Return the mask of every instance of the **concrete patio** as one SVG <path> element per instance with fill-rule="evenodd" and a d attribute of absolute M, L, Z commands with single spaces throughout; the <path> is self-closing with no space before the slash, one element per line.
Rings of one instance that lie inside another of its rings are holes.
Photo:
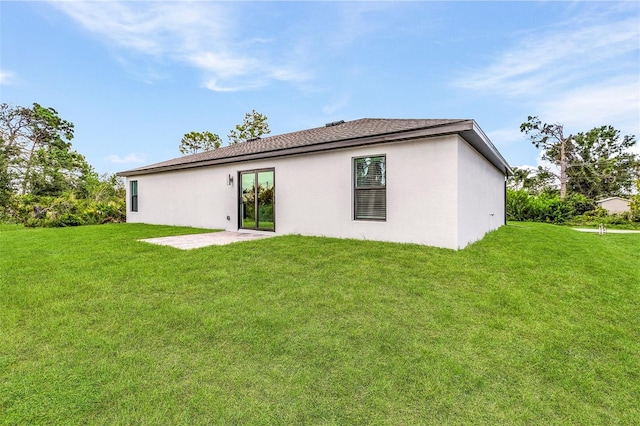
<path fill-rule="evenodd" d="M 225 245 L 240 242 L 275 237 L 274 233 L 235 232 L 226 231 L 218 232 L 174 236 L 153 238 L 138 240 L 140 241 L 158 245 L 168 246 L 184 250 L 199 248 L 215 245 Z"/>

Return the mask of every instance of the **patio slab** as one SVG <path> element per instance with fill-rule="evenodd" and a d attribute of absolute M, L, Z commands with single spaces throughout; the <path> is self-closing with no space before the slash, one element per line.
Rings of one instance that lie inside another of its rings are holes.
<path fill-rule="evenodd" d="M 213 245 L 225 245 L 244 241 L 248 241 L 267 238 L 274 237 L 274 233 L 259 233 L 239 232 L 223 231 L 218 232 L 195 234 L 153 238 L 138 240 L 140 241 L 158 245 L 169 246 L 180 249 L 186 250 L 205 247 Z"/>

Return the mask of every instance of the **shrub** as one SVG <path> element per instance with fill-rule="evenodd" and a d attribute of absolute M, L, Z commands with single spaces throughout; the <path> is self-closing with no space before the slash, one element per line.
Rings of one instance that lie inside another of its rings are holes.
<path fill-rule="evenodd" d="M 77 199 L 73 193 L 66 193 L 59 197 L 38 197 L 30 195 L 14 195 L 5 213 L 6 222 L 22 223 L 28 227 L 56 227 L 77 226 L 87 224 L 99 224 L 113 222 L 126 222 L 126 216 L 125 200 L 121 198 L 113 198 L 107 201 L 98 201 L 87 199 Z"/>
<path fill-rule="evenodd" d="M 571 218 L 576 213 L 572 200 L 560 200 L 559 196 L 552 194 L 545 193 L 535 196 L 529 194 L 523 190 L 513 191 L 507 189 L 507 216 L 509 220 L 522 221 L 532 221 L 554 223 L 562 223 Z"/>
<path fill-rule="evenodd" d="M 640 178 L 636 182 L 636 194 L 631 198 L 630 209 L 631 213 L 631 217 L 633 221 L 640 222 Z"/>
<path fill-rule="evenodd" d="M 587 212 L 592 211 L 598 208 L 594 201 L 589 199 L 582 194 L 576 193 L 571 193 L 565 200 L 572 205 L 575 215 L 581 215 Z"/>
<path fill-rule="evenodd" d="M 525 221 L 530 219 L 530 195 L 524 190 L 513 190 L 507 189 L 507 219 L 515 221 Z"/>

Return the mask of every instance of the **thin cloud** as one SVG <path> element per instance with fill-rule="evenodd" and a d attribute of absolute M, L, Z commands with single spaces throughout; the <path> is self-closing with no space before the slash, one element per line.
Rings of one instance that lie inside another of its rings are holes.
<path fill-rule="evenodd" d="M 122 157 L 114 154 L 108 156 L 104 158 L 104 160 L 111 163 L 120 164 L 137 164 L 144 163 L 146 160 L 145 156 L 138 154 L 134 153 L 130 153 Z"/>
<path fill-rule="evenodd" d="M 540 116 L 553 117 L 553 120 L 563 123 L 576 131 L 587 131 L 594 127 L 610 124 L 619 129 L 624 133 L 629 132 L 639 134 L 640 126 L 640 78 L 637 76 L 611 80 L 584 86 L 566 92 L 552 101 L 542 103 Z"/>
<path fill-rule="evenodd" d="M 322 113 L 329 115 L 337 112 L 343 109 L 348 106 L 351 100 L 351 96 L 347 94 L 341 96 L 335 100 L 331 104 L 325 105 L 322 109 Z"/>
<path fill-rule="evenodd" d="M 228 78 L 240 75 L 246 75 L 251 69 L 257 65 L 254 60 L 249 58 L 235 57 L 227 53 L 201 52 L 185 57 L 189 62 L 197 67 L 211 72 L 221 78 Z"/>
<path fill-rule="evenodd" d="M 10 85 L 15 79 L 15 74 L 12 72 L 4 70 L 0 70 L 0 85 Z"/>
<path fill-rule="evenodd" d="M 605 72 L 616 65 L 615 61 L 624 56 L 640 49 L 638 42 L 640 31 L 636 16 L 616 22 L 586 26 L 567 25 L 568 29 L 542 35 L 536 34 L 518 43 L 509 50 L 499 55 L 494 64 L 464 76 L 456 81 L 455 85 L 462 88 L 485 91 L 497 91 L 508 96 L 528 95 L 533 91 L 549 91 L 575 81 Z"/>
<path fill-rule="evenodd" d="M 568 131 L 587 131 L 596 126 L 611 124 L 625 133 L 640 133 L 640 79 L 638 57 L 640 50 L 640 30 L 637 11 L 619 18 L 613 15 L 620 12 L 619 8 L 614 8 L 599 15 L 576 17 L 570 22 L 565 22 L 549 30 L 532 34 L 514 43 L 512 47 L 498 54 L 493 64 L 468 73 L 455 81 L 454 85 L 460 88 L 511 100 L 515 99 L 533 115 L 538 115 L 543 121 L 562 122 Z"/>
<path fill-rule="evenodd" d="M 516 128 L 509 127 L 509 128 L 500 129 L 492 131 L 487 133 L 487 135 L 492 142 L 498 147 L 505 147 L 512 144 L 517 143 L 521 143 L 524 137 L 522 133 Z"/>
<path fill-rule="evenodd" d="M 52 6 L 63 12 L 87 31 L 111 48 L 121 58 L 125 52 L 132 56 L 134 62 L 140 57 L 155 59 L 160 63 L 167 61 L 181 63 L 201 71 L 203 75 L 203 87 L 216 91 L 230 91 L 247 90 L 266 84 L 272 80 L 297 82 L 306 78 L 306 74 L 296 69 L 295 65 L 283 63 L 278 58 L 264 57 L 264 45 L 271 41 L 266 39 L 254 39 L 242 42 L 236 40 L 236 29 L 242 27 L 235 13 L 233 4 L 202 2 L 111 2 L 51 2 Z"/>

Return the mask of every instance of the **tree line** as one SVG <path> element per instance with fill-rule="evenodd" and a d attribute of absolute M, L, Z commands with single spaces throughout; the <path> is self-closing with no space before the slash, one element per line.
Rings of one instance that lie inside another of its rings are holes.
<path fill-rule="evenodd" d="M 560 223 L 580 217 L 584 219 L 625 221 L 640 221 L 640 156 L 629 150 L 637 143 L 634 135 L 621 135 L 620 131 L 609 125 L 595 127 L 589 131 L 566 135 L 562 123 L 544 123 L 536 116 L 529 116 L 526 122 L 521 124 L 520 129 L 535 147 L 541 149 L 541 158 L 553 166 L 539 166 L 535 169 L 513 167 L 514 174 L 508 179 L 507 212 L 510 219 L 542 221 Z M 630 200 L 630 212 L 613 217 L 597 206 L 596 201 L 616 196 Z"/>
<path fill-rule="evenodd" d="M 83 155 L 73 149 L 71 141 L 74 136 L 74 124 L 60 117 L 55 109 L 35 103 L 30 107 L 15 106 L 3 102 L 0 106 L 0 221 L 22 223 L 28 226 L 64 226 L 125 221 L 124 182 L 114 175 L 98 175 Z"/>
<path fill-rule="evenodd" d="M 15 106 L 3 102 L 0 106 L 0 222 L 21 223 L 27 226 L 68 226 L 114 222 L 124 222 L 126 218 L 125 188 L 123 179 L 113 174 L 98 175 L 83 155 L 73 149 L 74 124 L 62 118 L 55 109 L 35 103 L 30 107 Z M 228 134 L 229 145 L 252 140 L 270 132 L 266 116 L 253 110 L 246 114 L 242 123 L 235 126 Z M 223 142 L 217 134 L 207 131 L 185 133 L 178 150 L 183 154 L 191 154 L 219 148 Z"/>

